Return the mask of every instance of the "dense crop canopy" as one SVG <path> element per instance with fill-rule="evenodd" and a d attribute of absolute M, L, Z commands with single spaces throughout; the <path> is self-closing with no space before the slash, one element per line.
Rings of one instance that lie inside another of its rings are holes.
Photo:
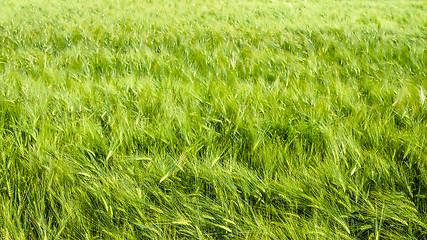
<path fill-rule="evenodd" d="M 427 239 L 427 1 L 374 0 L 334 1 L 329 0 L 283 1 L 220 0 L 167 1 L 109 0 L 105 1 L 3 0 L 0 5 L 0 234 L 3 239 L 366 239 Z"/>

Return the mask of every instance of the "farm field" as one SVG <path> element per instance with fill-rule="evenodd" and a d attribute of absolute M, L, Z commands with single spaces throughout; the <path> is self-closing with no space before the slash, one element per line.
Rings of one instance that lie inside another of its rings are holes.
<path fill-rule="evenodd" d="M 170 0 L 92 0 L 0 0 L 0 239 L 427 239 L 427 1 L 423 0 L 298 0 L 223 0 Z"/>

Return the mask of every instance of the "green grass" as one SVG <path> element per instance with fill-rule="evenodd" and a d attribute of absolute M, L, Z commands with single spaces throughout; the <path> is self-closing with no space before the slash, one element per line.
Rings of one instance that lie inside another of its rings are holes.
<path fill-rule="evenodd" d="M 204 1 L 159 1 L 113 0 L 103 1 L 3 0 L 0 6 L 0 235 L 3 239 L 427 239 L 427 44 L 427 4 L 426 0 L 282 1 L 220 0 Z"/>

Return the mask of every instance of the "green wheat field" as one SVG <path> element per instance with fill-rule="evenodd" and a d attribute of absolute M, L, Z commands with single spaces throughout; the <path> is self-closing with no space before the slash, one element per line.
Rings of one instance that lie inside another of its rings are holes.
<path fill-rule="evenodd" d="M 427 0 L 202 0 L 0 0 L 0 239 L 294 239 L 427 239 Z"/>

